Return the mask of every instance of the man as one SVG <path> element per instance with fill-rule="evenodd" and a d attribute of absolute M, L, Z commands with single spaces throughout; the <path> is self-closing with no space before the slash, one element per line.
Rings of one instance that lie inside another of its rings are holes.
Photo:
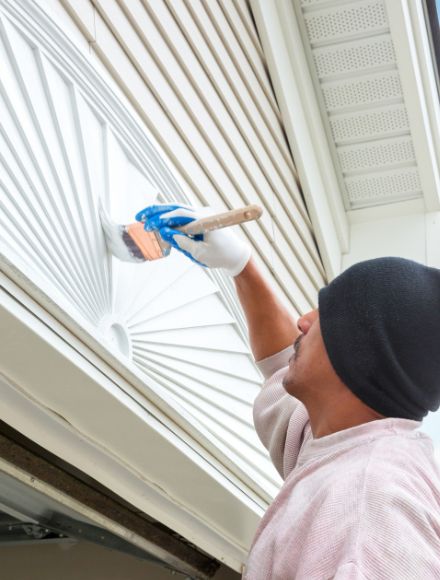
<path fill-rule="evenodd" d="M 301 317 L 296 324 L 259 272 L 251 256 L 250 248 L 230 230 L 214 231 L 196 241 L 172 228 L 201 216 L 199 211 L 173 206 L 153 206 L 140 212 L 136 218 L 145 220 L 145 229 L 158 229 L 164 239 L 201 265 L 222 269 L 233 278 L 247 320 L 252 351 L 266 382 L 254 405 L 255 427 L 285 483 L 260 523 L 249 556 L 244 577 L 249 580 L 327 580 L 370 579 L 421 580 L 440 579 L 440 480 L 430 438 L 417 430 L 427 412 L 436 410 L 440 403 L 440 271 L 402 258 L 384 258 L 362 262 L 345 271 L 319 292 L 319 308 Z"/>

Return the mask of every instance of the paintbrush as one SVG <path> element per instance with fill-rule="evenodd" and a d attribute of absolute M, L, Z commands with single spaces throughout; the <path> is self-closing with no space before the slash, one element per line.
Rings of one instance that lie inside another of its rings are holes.
<path fill-rule="evenodd" d="M 145 231 L 143 222 L 137 222 L 126 225 L 114 223 L 101 205 L 99 211 L 107 246 L 111 254 L 123 261 L 134 262 L 141 262 L 155 260 L 168 256 L 171 250 L 171 245 L 164 241 L 158 232 L 150 231 Z M 262 208 L 256 205 L 249 205 L 244 207 L 205 217 L 191 222 L 175 229 L 189 235 L 203 234 L 213 230 L 235 225 L 257 219 L 262 215 Z"/>

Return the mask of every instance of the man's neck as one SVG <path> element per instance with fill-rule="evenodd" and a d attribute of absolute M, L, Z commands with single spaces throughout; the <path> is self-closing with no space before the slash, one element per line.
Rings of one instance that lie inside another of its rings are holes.
<path fill-rule="evenodd" d="M 347 429 L 376 420 L 384 419 L 385 417 L 364 404 L 356 398 L 355 400 L 350 398 L 347 400 L 339 400 L 327 401 L 316 404 L 310 405 L 305 404 L 309 415 L 312 432 L 315 439 L 319 438 Z"/>

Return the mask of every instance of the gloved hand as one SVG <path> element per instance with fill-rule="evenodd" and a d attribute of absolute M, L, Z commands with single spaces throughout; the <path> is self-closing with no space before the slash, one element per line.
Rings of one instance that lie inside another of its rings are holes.
<path fill-rule="evenodd" d="M 233 233 L 230 227 L 193 236 L 178 231 L 173 228 L 182 226 L 197 219 L 218 213 L 213 208 L 194 208 L 177 205 L 152 205 L 137 213 L 136 220 L 145 222 L 145 231 L 158 231 L 163 239 L 199 265 L 211 268 L 221 268 L 230 276 L 236 276 L 243 270 L 250 258 L 251 254 L 251 247 Z"/>

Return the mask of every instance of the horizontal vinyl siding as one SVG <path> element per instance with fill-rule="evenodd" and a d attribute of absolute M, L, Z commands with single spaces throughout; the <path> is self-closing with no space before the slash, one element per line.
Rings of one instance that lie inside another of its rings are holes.
<path fill-rule="evenodd" d="M 297 175 L 285 138 L 278 109 L 266 70 L 264 57 L 246 0 L 192 1 L 94 0 L 95 18 L 91 18 L 92 5 L 84 1 L 62 0 L 64 6 L 80 26 L 98 57 L 141 116 L 148 129 L 186 186 L 199 202 L 221 208 L 257 202 L 266 210 L 260 222 L 243 225 L 243 230 L 254 246 L 257 260 L 298 314 L 316 306 L 316 291 L 324 284 L 324 273 L 312 234 L 311 225 L 297 183 Z"/>

